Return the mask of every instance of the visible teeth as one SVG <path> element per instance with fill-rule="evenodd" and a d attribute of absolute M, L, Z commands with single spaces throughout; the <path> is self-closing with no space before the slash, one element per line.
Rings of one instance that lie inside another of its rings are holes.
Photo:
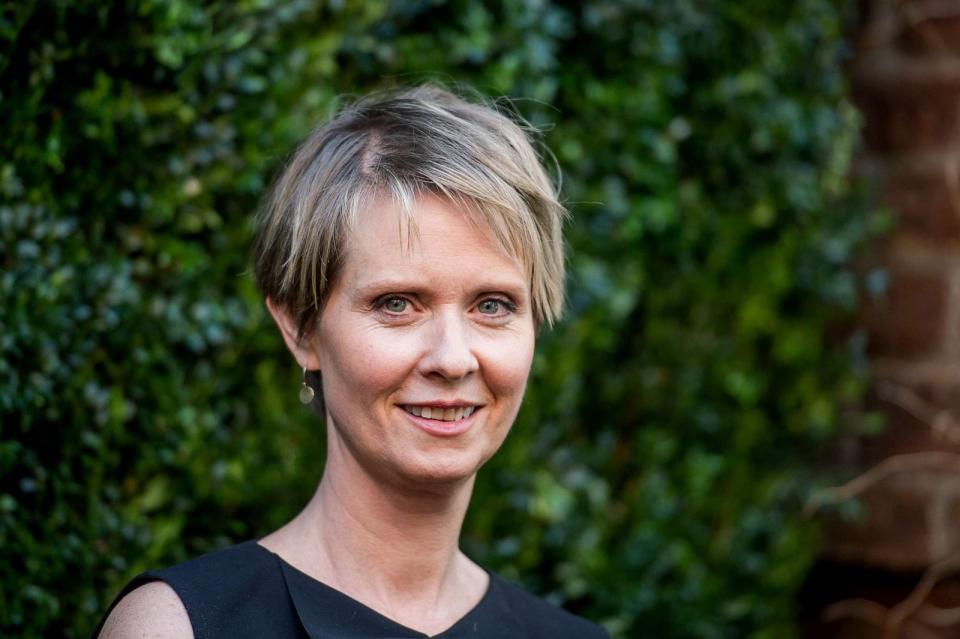
<path fill-rule="evenodd" d="M 419 417 L 441 421 L 457 421 L 467 418 L 475 411 L 476 407 L 472 406 L 466 407 L 450 408 L 410 406 L 405 406 L 404 409 L 408 412 Z"/>

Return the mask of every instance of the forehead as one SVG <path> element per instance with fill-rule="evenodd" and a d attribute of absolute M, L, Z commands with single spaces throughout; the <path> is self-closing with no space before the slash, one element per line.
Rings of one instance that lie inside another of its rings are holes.
<path fill-rule="evenodd" d="M 355 283 L 390 270 L 399 275 L 444 270 L 460 270 L 498 273 L 528 283 L 520 261 L 508 253 L 479 215 L 443 197 L 427 193 L 414 197 L 407 210 L 393 198 L 386 196 L 372 198 L 358 209 L 348 232 L 345 244 L 345 260 L 342 274 L 345 280 Z"/>

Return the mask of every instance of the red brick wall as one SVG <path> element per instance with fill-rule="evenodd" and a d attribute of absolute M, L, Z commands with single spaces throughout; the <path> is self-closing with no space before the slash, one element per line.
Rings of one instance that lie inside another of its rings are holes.
<path fill-rule="evenodd" d="M 828 531 L 823 563 L 811 579 L 806 602 L 817 602 L 811 617 L 810 637 L 960 637 L 960 614 L 939 610 L 960 605 L 960 482 L 960 290 L 960 0 L 865 0 L 850 72 L 856 102 L 863 115 L 864 150 L 858 167 L 874 184 L 896 221 L 893 231 L 878 244 L 869 268 L 878 274 L 879 290 L 867 294 L 863 322 L 870 334 L 870 350 L 876 382 L 873 405 L 887 415 L 887 429 L 878 438 L 846 441 L 845 461 L 850 469 L 866 470 L 890 458 L 904 465 L 862 494 L 863 515 L 859 522 L 833 522 Z M 914 589 L 920 584 L 930 584 L 929 596 Z M 837 620 L 821 626 L 824 616 Z M 913 591 L 916 599 L 902 603 Z"/>

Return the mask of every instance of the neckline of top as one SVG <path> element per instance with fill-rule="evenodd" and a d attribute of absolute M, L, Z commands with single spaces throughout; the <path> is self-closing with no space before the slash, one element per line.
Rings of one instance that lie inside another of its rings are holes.
<path fill-rule="evenodd" d="M 314 595 L 318 594 L 339 599 L 341 603 L 354 608 L 349 615 L 351 624 L 365 624 L 367 632 L 376 630 L 388 633 L 381 636 L 408 639 L 426 639 L 442 637 L 455 633 L 460 627 L 469 623 L 486 609 L 496 606 L 497 592 L 496 577 L 491 571 L 481 567 L 488 576 L 487 588 L 480 600 L 460 618 L 455 621 L 446 629 L 434 635 L 429 635 L 404 625 L 338 589 L 304 572 L 273 551 L 260 544 L 258 538 L 249 541 L 257 550 L 272 557 L 281 567 L 291 598 L 305 628 L 311 637 L 320 636 L 319 631 L 316 635 L 311 630 L 320 626 L 318 616 L 330 612 L 319 609 L 322 605 Z M 355 636 L 375 636 L 371 634 L 344 634 L 343 638 Z M 329 631 L 321 636 L 330 637 Z M 303 592 L 309 588 L 313 593 Z"/>

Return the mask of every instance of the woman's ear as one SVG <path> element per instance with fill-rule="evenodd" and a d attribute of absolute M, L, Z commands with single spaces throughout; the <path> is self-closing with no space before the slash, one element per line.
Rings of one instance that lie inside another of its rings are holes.
<path fill-rule="evenodd" d="M 311 371 L 320 370 L 320 362 L 317 355 L 311 347 L 310 341 L 305 337 L 299 340 L 296 323 L 286 309 L 276 304 L 269 296 L 266 301 L 267 308 L 277 325 L 289 350 L 301 367 Z"/>

